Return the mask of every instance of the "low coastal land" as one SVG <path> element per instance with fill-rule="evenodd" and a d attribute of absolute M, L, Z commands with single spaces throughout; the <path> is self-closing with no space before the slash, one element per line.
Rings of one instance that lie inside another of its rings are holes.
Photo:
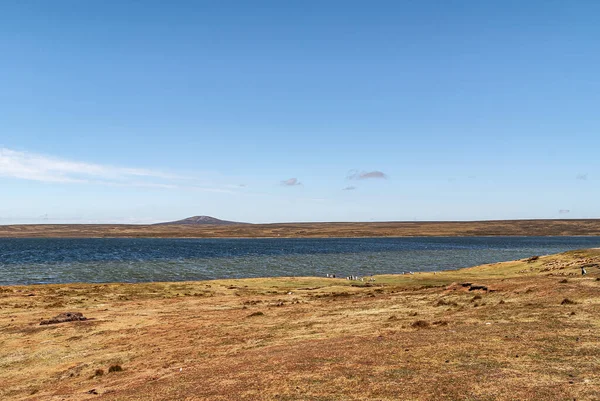
<path fill-rule="evenodd" d="M 600 250 L 584 250 L 444 272 L 375 276 L 375 282 L 325 278 L 276 278 L 167 283 L 111 284 L 76 284 L 0 287 L 0 400 L 298 400 L 513 400 L 600 399 Z M 82 313 L 88 320 L 43 325 L 39 322 L 65 312 Z M 581 266 L 586 266 L 588 274 L 582 277 Z"/>
<path fill-rule="evenodd" d="M 291 223 L 269 224 L 236 224 L 226 225 L 196 224 L 116 225 L 103 224 L 99 225 L 77 224 L 55 225 L 51 224 L 29 225 L 0 225 L 0 237 L 30 238 L 45 237 L 59 238 L 118 237 L 130 238 L 141 237 L 180 238 L 265 238 L 273 237 L 292 238 L 361 237 L 402 237 L 425 236 L 587 236 L 600 235 L 600 219 L 588 219 L 582 220 L 567 219 L 563 220 L 508 220 L 486 221 L 444 222 L 367 222 L 345 223 Z"/>

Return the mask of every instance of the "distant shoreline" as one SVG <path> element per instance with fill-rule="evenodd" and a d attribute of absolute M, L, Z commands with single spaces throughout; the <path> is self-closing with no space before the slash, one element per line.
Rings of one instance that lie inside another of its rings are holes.
<path fill-rule="evenodd" d="M 131 225 L 91 224 L 47 224 L 25 225 L 0 225 L 0 238 L 232 238 L 370 238 L 393 237 L 460 237 L 495 236 L 600 236 L 600 219 L 582 219 L 580 220 L 512 220 L 449 222 L 384 222 L 352 223 L 286 223 L 264 224 L 214 225 Z"/>

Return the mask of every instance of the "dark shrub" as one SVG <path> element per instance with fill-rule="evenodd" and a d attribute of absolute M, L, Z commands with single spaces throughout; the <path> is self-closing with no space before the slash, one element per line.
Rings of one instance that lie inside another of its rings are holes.
<path fill-rule="evenodd" d="M 107 371 L 110 373 L 115 372 L 119 372 L 123 371 L 122 367 L 121 366 L 117 364 L 118 365 L 114 365 L 110 366 L 109 370 Z"/>
<path fill-rule="evenodd" d="M 418 320 L 412 323 L 412 327 L 419 328 L 426 328 L 430 327 L 430 326 L 429 322 L 422 320 Z"/>

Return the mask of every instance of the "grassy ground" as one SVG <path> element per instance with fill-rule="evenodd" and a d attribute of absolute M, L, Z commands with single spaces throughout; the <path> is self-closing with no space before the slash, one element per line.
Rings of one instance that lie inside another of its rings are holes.
<path fill-rule="evenodd" d="M 374 284 L 326 278 L 278 278 L 176 283 L 119 284 L 89 284 L 0 287 L 0 400 L 384 400 L 600 400 L 600 268 L 589 267 L 587 276 L 580 275 L 580 265 L 600 264 L 600 250 L 587 250 L 514 262 L 499 263 L 454 271 L 397 276 L 377 276 Z M 43 326 L 38 323 L 65 311 L 81 312 L 91 320 Z M 109 367 L 119 365 L 123 371 L 109 372 Z"/>
<path fill-rule="evenodd" d="M 87 225 L 83 224 L 61 225 L 0 225 L 0 237 L 150 237 L 229 238 L 237 237 L 244 238 L 271 237 L 315 238 L 338 237 L 387 237 L 434 236 L 555 236 L 584 235 L 600 235 L 600 219 L 570 220 L 524 220 L 502 221 L 433 222 L 310 223 L 220 225 Z"/>

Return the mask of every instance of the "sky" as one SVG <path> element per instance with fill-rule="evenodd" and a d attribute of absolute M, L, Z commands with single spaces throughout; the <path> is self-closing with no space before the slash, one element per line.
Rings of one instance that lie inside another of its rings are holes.
<path fill-rule="evenodd" d="M 600 218 L 600 30 L 598 1 L 470 1 L 466 0 L 414 1 L 131 1 L 26 0 L 0 2 L 0 224 L 31 223 L 149 223 L 202 215 L 243 222 L 470 220 L 546 218 Z"/>

